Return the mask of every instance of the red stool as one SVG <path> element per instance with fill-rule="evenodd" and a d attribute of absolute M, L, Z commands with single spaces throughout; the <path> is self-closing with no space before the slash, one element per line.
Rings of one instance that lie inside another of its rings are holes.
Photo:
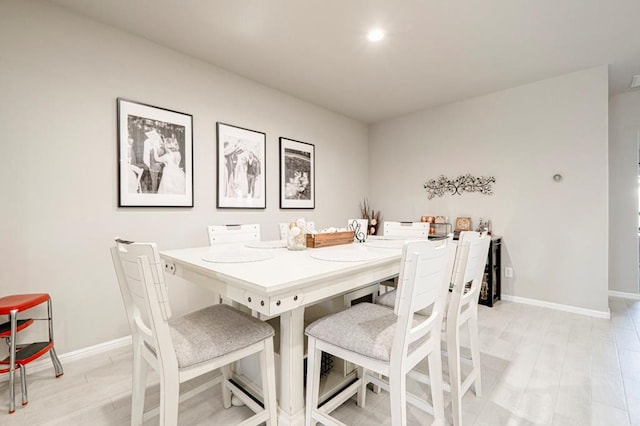
<path fill-rule="evenodd" d="M 9 385 L 9 396 L 10 402 L 9 413 L 13 413 L 15 409 L 15 391 L 14 386 L 15 370 L 19 368 L 21 381 L 22 395 L 22 405 L 27 405 L 26 364 L 49 352 L 55 371 L 56 377 L 63 375 L 63 369 L 54 349 L 51 299 L 48 293 L 41 293 L 37 294 L 29 294 L 13 295 L 0 298 L 0 315 L 9 315 L 9 321 L 0 325 L 0 338 L 8 339 L 9 351 L 9 356 L 0 362 L 0 373 L 10 372 Z M 42 342 L 35 342 L 17 346 L 16 341 L 16 333 L 32 325 L 35 319 L 17 319 L 18 313 L 47 302 L 48 314 L 48 341 Z"/>

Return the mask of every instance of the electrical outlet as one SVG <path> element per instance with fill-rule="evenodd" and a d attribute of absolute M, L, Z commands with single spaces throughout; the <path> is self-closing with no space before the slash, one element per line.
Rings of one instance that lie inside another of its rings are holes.
<path fill-rule="evenodd" d="M 505 267 L 504 269 L 504 273 L 505 277 L 510 278 L 514 277 L 513 276 L 513 268 L 511 267 Z"/>

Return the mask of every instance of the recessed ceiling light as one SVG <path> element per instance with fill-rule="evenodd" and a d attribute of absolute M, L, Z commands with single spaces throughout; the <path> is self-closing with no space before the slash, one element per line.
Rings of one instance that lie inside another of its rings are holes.
<path fill-rule="evenodd" d="M 373 42 L 377 42 L 383 39 L 385 35 L 383 31 L 380 29 L 375 29 L 368 32 L 367 36 L 368 40 Z"/>

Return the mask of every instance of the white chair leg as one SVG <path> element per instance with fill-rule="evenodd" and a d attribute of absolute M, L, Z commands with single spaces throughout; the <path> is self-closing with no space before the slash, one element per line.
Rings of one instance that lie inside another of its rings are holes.
<path fill-rule="evenodd" d="M 274 361 L 273 340 L 274 339 L 270 338 L 264 341 L 264 349 L 260 354 L 261 369 L 263 393 L 264 397 L 264 407 L 269 413 L 269 420 L 266 422 L 268 426 L 277 426 L 277 412 L 275 368 Z"/>
<path fill-rule="evenodd" d="M 380 386 L 373 384 L 372 389 L 373 393 L 376 394 L 380 394 L 381 390 L 382 390 Z M 372 373 L 374 376 L 381 379 L 382 377 L 382 375 L 378 373 Z"/>
<path fill-rule="evenodd" d="M 461 404 L 461 378 L 460 353 L 459 330 L 455 327 L 451 327 L 447 326 L 447 345 L 449 372 L 449 377 L 451 398 L 452 416 L 454 426 L 461 426 L 462 421 Z"/>
<path fill-rule="evenodd" d="M 357 392 L 357 405 L 362 408 L 364 408 L 366 403 L 366 391 L 367 383 L 366 378 L 367 370 L 362 367 L 358 367 L 358 376 L 360 381 L 360 385 Z"/>
<path fill-rule="evenodd" d="M 140 347 L 140 343 L 134 343 L 133 352 L 133 371 L 132 396 L 131 419 L 131 426 L 137 426 L 142 425 L 143 421 L 144 407 L 146 389 L 147 371 L 148 366 L 141 353 Z"/>
<path fill-rule="evenodd" d="M 159 426 L 176 426 L 178 421 L 179 401 L 179 380 L 176 371 L 174 375 L 164 370 L 164 379 L 162 371 L 160 374 L 161 378 L 160 389 L 160 419 Z"/>
<path fill-rule="evenodd" d="M 221 385 L 222 396 L 223 402 L 223 407 L 228 410 L 232 404 L 232 393 L 229 388 L 227 384 L 232 375 L 230 365 L 226 365 L 221 368 L 223 379 Z"/>
<path fill-rule="evenodd" d="M 475 396 L 482 397 L 481 376 L 481 368 L 479 344 L 477 312 L 476 315 L 472 315 L 468 322 L 468 326 L 473 370 L 472 374 L 476 376 L 473 383 Z"/>
<path fill-rule="evenodd" d="M 440 350 L 440 342 L 437 340 L 433 351 L 428 356 L 428 365 L 432 398 L 432 404 L 434 412 L 434 418 L 437 423 L 442 422 L 440 423 L 445 424 L 443 388 L 442 369 L 442 362 Z"/>
<path fill-rule="evenodd" d="M 406 413 L 406 374 L 395 374 L 392 372 L 389 378 L 389 388 L 391 408 L 391 414 L 392 426 L 406 426 L 406 422 L 407 418 Z"/>
<path fill-rule="evenodd" d="M 322 351 L 316 349 L 316 339 L 310 336 L 309 335 L 308 340 L 307 373 L 307 390 L 306 405 L 305 426 L 313 426 L 317 423 L 312 417 L 313 411 L 317 409 L 319 396 L 319 387 L 321 360 Z"/>
<path fill-rule="evenodd" d="M 372 294 L 372 303 L 376 304 L 378 296 L 380 289 L 380 285 L 378 282 L 376 285 L 375 283 L 375 288 Z"/>

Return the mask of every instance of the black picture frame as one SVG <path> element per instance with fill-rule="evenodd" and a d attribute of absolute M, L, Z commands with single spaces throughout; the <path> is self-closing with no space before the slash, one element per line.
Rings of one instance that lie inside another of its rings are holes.
<path fill-rule="evenodd" d="M 193 119 L 192 115 L 121 98 L 117 98 L 118 156 L 118 207 L 194 207 L 193 191 Z"/>
<path fill-rule="evenodd" d="M 256 209 L 266 209 L 266 133 L 224 123 L 218 121 L 216 126 L 217 144 L 217 208 Z"/>
<path fill-rule="evenodd" d="M 315 146 L 309 143 L 295 140 L 290 138 L 280 137 L 279 141 L 280 191 L 280 209 L 315 209 Z"/>

